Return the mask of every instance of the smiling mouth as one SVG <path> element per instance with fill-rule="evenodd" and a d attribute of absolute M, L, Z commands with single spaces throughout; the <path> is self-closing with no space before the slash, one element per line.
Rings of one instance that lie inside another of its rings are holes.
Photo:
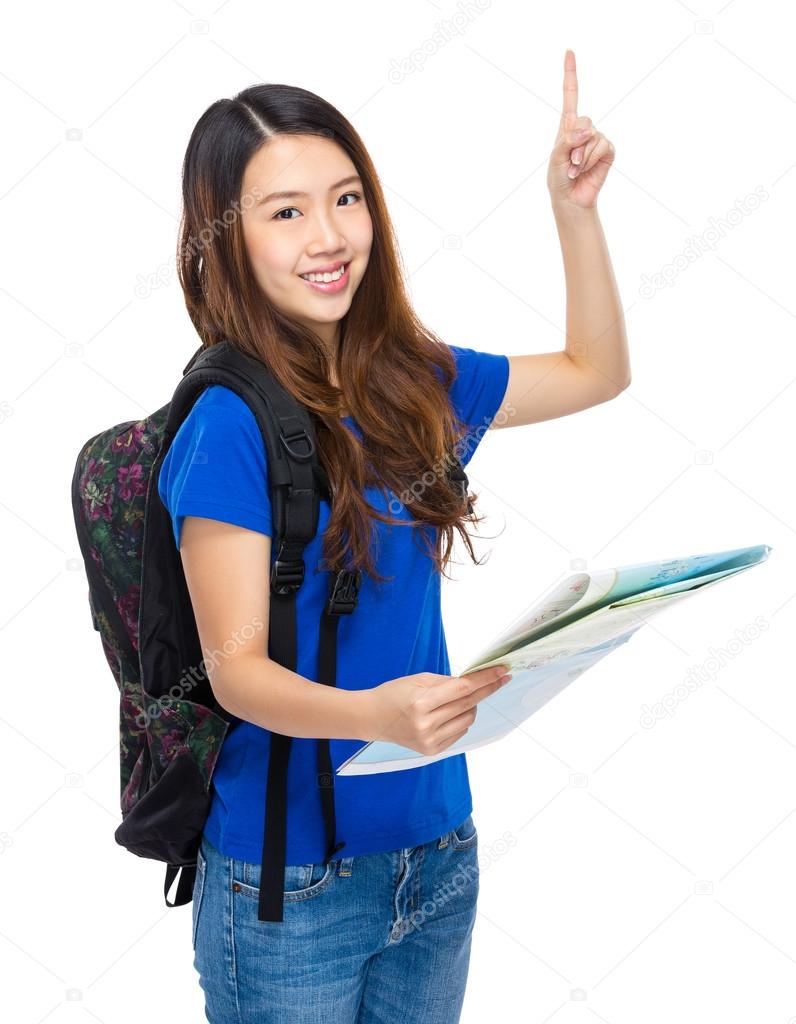
<path fill-rule="evenodd" d="M 347 269 L 351 261 L 347 261 L 336 265 L 333 271 L 325 270 L 327 271 L 318 271 L 308 272 L 298 275 L 306 279 L 312 274 L 319 276 L 323 276 L 327 273 L 331 274 L 340 275 Z"/>
<path fill-rule="evenodd" d="M 308 286 L 321 293 L 335 293 L 341 291 L 347 286 L 349 279 L 349 272 L 351 261 L 343 264 L 342 271 L 339 276 L 328 281 L 311 281 L 306 276 L 298 275 Z"/>

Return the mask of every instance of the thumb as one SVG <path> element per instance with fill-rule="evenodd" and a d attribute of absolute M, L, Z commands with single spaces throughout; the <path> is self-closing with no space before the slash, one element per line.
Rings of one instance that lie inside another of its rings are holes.
<path fill-rule="evenodd" d="M 568 130 L 561 134 L 557 142 L 556 150 L 557 154 L 564 160 L 569 161 L 572 150 L 587 143 L 596 131 L 590 127 L 585 128 Z"/>

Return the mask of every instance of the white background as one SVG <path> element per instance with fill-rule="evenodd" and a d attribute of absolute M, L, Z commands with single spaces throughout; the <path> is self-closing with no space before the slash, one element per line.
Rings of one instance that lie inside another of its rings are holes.
<path fill-rule="evenodd" d="M 19 1024 L 204 1020 L 190 943 L 190 907 L 165 908 L 162 865 L 136 858 L 113 842 L 118 812 L 117 693 L 91 622 L 68 491 L 77 453 L 88 436 L 164 405 L 197 343 L 174 272 L 181 160 L 193 125 L 211 102 L 262 80 L 304 86 L 334 103 L 359 130 L 380 172 L 420 317 L 450 343 L 512 355 L 563 349 L 565 324 L 564 270 L 544 175 L 560 117 L 564 51 L 576 51 L 580 108 L 614 144 L 618 155 L 598 203 L 626 315 L 633 380 L 619 398 L 570 417 L 489 433 L 468 469 L 487 520 L 476 545 L 486 564 L 476 568 L 460 543 L 443 600 L 454 671 L 559 579 L 575 571 L 766 543 L 774 548 L 766 563 L 663 614 L 500 743 L 468 755 L 481 857 L 481 891 L 463 1019 L 544 1022 L 785 1024 L 796 1019 L 796 898 L 792 881 L 796 835 L 796 745 L 790 640 L 796 622 L 792 461 L 794 379 L 792 242 L 796 73 L 784 7 L 745 0 L 695 7 L 682 2 L 458 5 L 430 2 L 277 5 L 228 0 L 221 7 L 194 2 L 18 6 L 0 44 L 5 145 L 0 178 L 4 238 L 0 292 L 5 340 L 0 400 L 3 566 L 0 614 L 5 683 L 0 728 L 3 792 L 0 814 L 0 962 L 5 1016 Z M 643 708 L 668 699 L 672 713 L 646 728 Z M 140 299 L 135 284 L 161 268 L 165 282 Z M 644 292 L 642 284 L 668 268 L 670 284 Z M 700 244 L 698 259 L 677 259 Z"/>

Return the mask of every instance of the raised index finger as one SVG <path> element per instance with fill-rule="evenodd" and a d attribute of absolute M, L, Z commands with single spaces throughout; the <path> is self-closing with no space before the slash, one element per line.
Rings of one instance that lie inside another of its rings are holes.
<path fill-rule="evenodd" d="M 565 56 L 564 72 L 563 95 L 562 124 L 564 128 L 570 128 L 577 117 L 578 84 L 577 79 L 575 56 L 573 51 L 567 50 Z"/>

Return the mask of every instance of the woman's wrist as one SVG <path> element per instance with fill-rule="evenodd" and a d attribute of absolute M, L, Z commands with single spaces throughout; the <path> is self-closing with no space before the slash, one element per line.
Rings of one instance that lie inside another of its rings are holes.
<path fill-rule="evenodd" d="M 368 688 L 360 690 L 345 691 L 349 700 L 349 710 L 351 718 L 351 737 L 370 742 L 378 736 L 378 729 L 376 725 L 375 694 L 375 688 Z"/>
<path fill-rule="evenodd" d="M 576 225 L 580 223 L 588 223 L 599 219 L 597 206 L 589 207 L 579 207 L 571 202 L 551 199 L 551 204 L 556 222 L 561 225 Z"/>

